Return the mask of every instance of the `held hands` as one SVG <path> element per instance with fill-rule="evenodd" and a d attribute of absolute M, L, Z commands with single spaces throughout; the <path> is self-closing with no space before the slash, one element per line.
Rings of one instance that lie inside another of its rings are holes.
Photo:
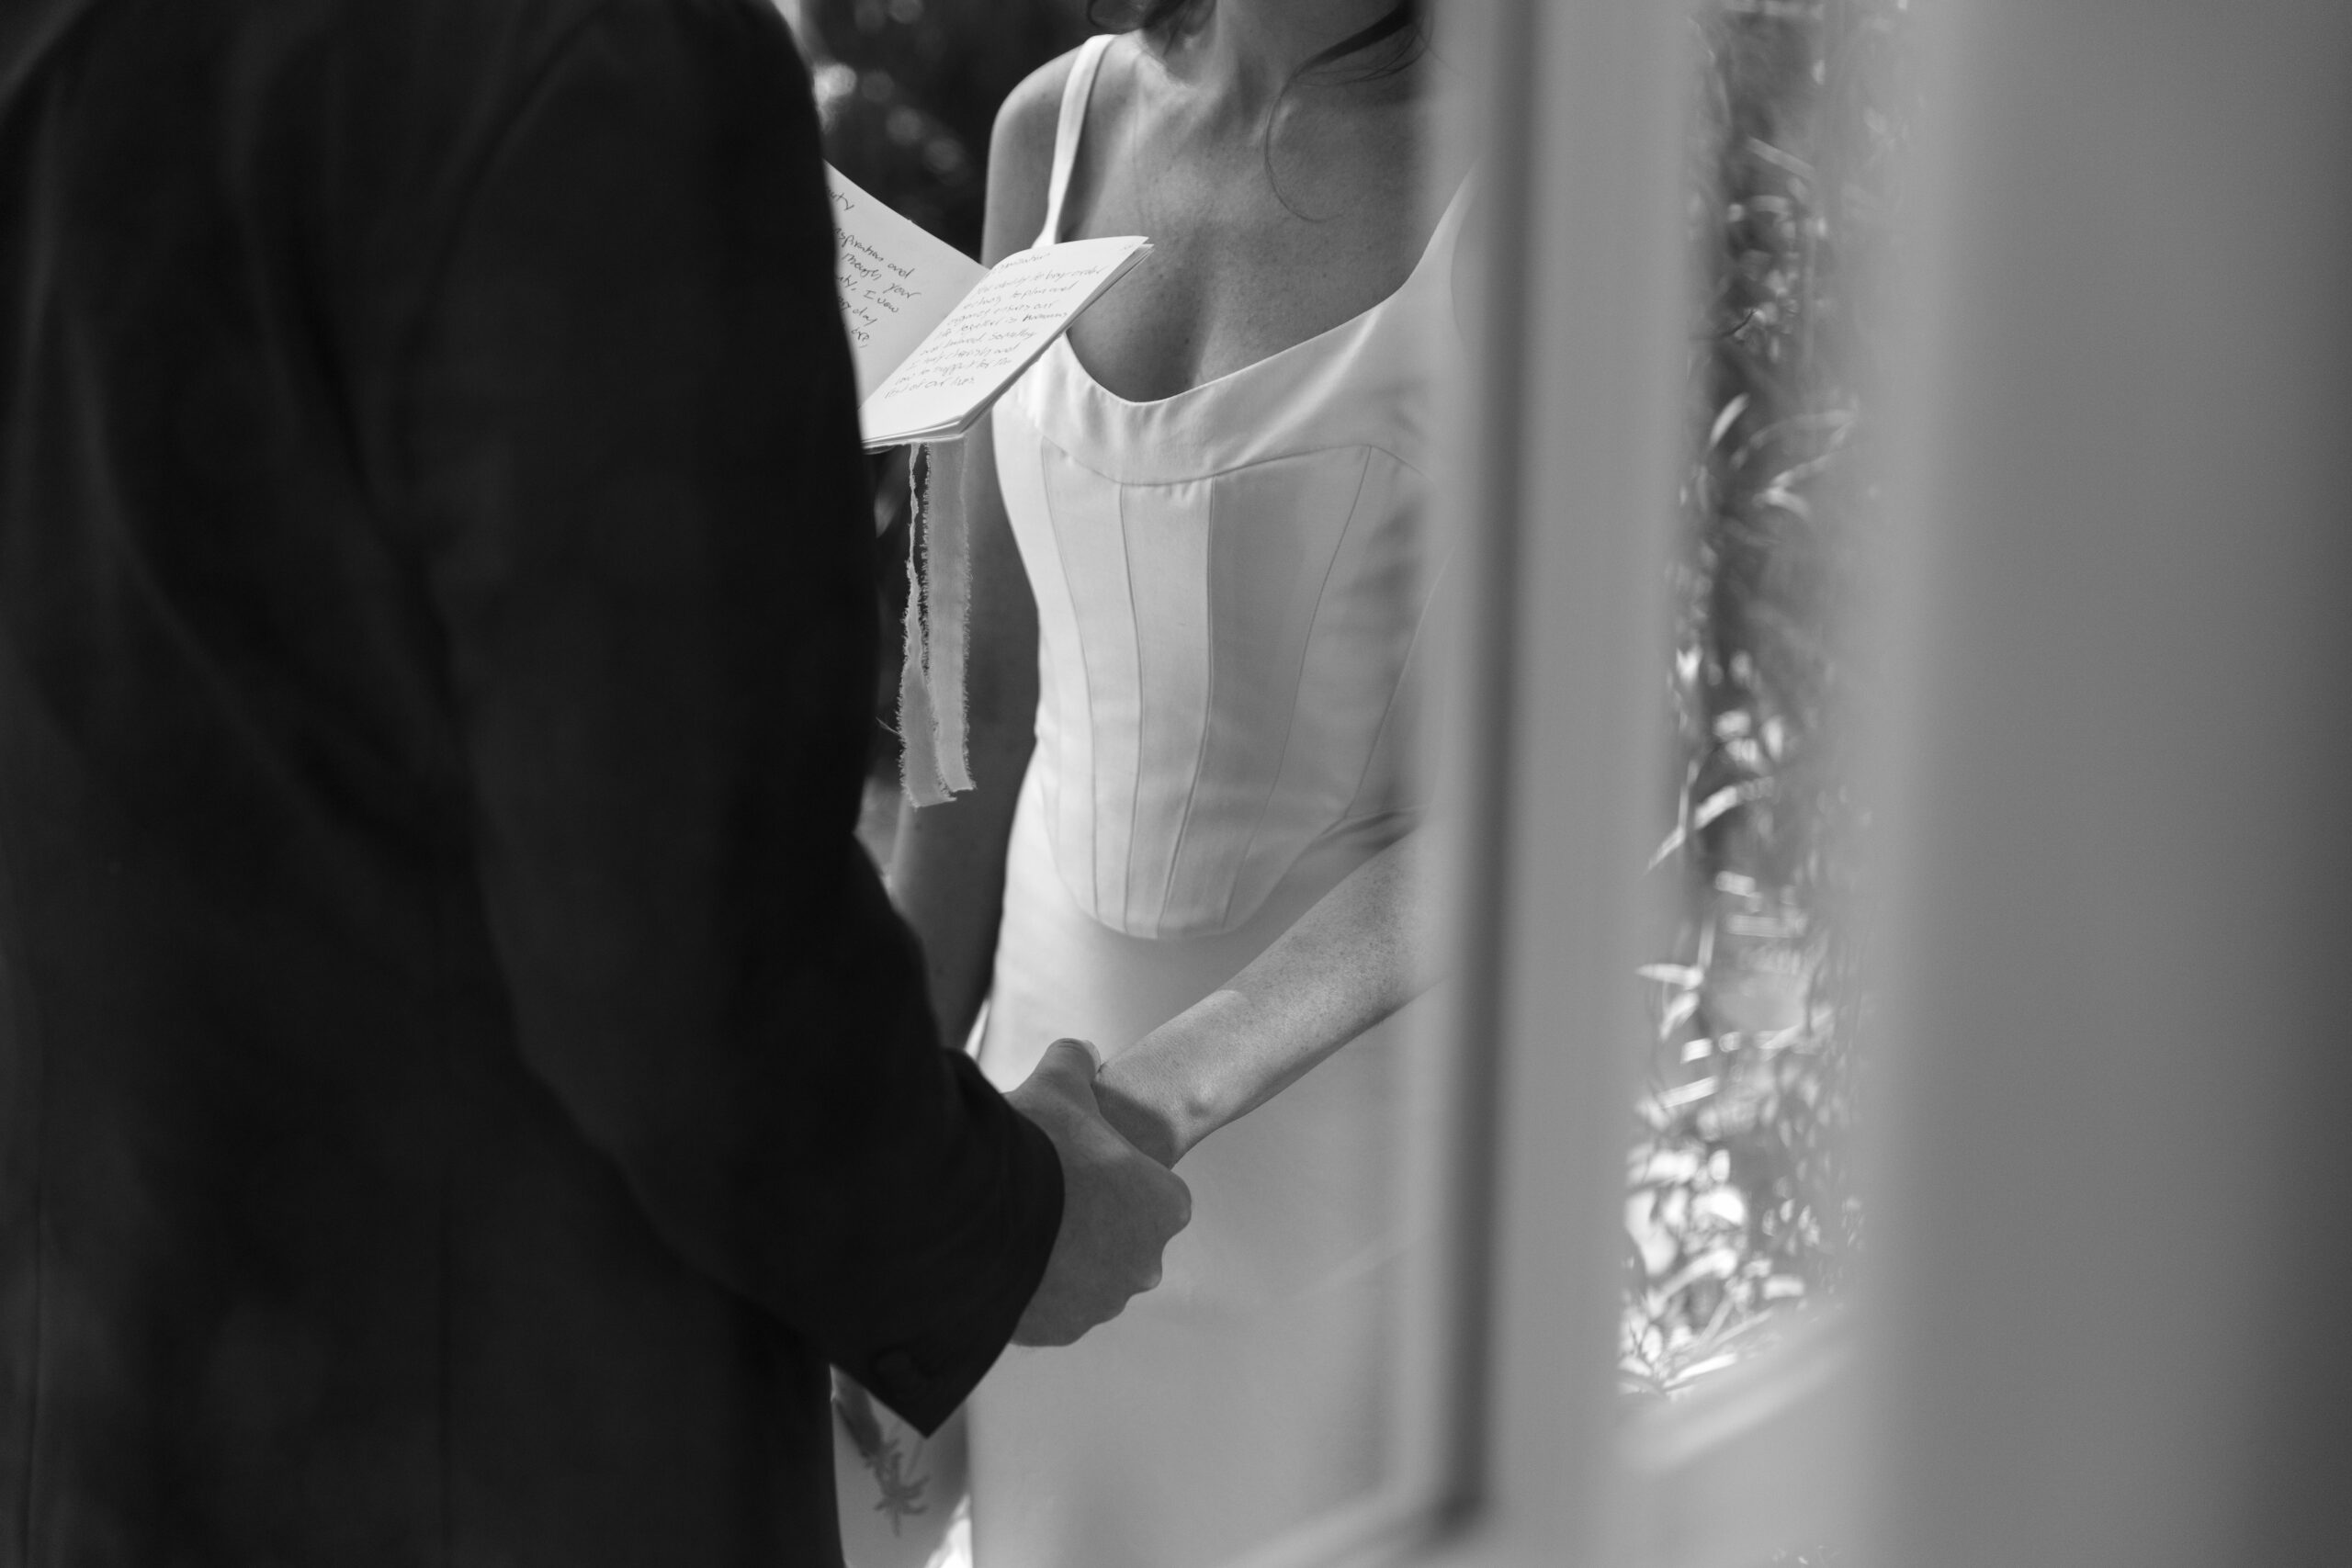
<path fill-rule="evenodd" d="M 1102 1115 L 1092 1084 L 1100 1059 L 1090 1044 L 1061 1039 L 1049 1046 L 1035 1072 L 1006 1099 L 1048 1135 L 1061 1159 L 1065 1195 L 1059 1231 L 1042 1279 L 1013 1334 L 1013 1342 L 1027 1346 L 1064 1346 L 1122 1311 L 1130 1298 L 1158 1285 L 1163 1247 L 1190 1221 L 1191 1197 L 1184 1181 L 1129 1144 Z"/>
<path fill-rule="evenodd" d="M 1183 1119 L 1170 1108 L 1183 1101 L 1153 1068 L 1153 1055 L 1146 1047 L 1148 1039 L 1098 1072 L 1093 1087 L 1096 1101 L 1104 1119 L 1131 1145 L 1160 1165 L 1173 1168 L 1197 1139 L 1186 1136 L 1182 1125 Z"/>

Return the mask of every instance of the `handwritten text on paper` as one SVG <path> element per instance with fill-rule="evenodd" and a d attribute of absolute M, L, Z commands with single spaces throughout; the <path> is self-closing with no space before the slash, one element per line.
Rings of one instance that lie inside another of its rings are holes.
<path fill-rule="evenodd" d="M 1085 252 L 1079 246 L 1054 246 L 1007 258 L 961 302 L 957 309 L 886 384 L 883 393 L 894 400 L 940 393 L 953 395 L 980 391 L 1023 358 L 1037 338 L 1057 331 L 1119 259 Z"/>

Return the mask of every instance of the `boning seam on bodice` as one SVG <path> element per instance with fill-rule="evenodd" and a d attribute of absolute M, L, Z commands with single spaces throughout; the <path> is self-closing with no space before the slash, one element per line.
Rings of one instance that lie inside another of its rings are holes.
<path fill-rule="evenodd" d="M 1084 784 L 1087 829 L 1089 905 L 1099 902 L 1099 841 L 1095 828 L 1094 784 L 1101 767 L 1094 742 L 1097 731 L 1093 662 L 1086 657 L 1082 633 L 1078 650 L 1089 773 Z M 1069 778 L 1067 722 L 1056 722 L 1053 768 L 1048 781 L 1053 797 L 1051 842 L 1057 874 L 1069 883 L 1069 871 L 1060 865 L 1061 847 L 1068 839 L 1067 815 L 1072 808 Z M 1043 506 L 1046 532 L 1058 568 L 1055 572 L 1070 626 L 1082 627 L 1084 621 L 1068 567 L 1057 514 L 1053 505 L 1043 462 L 1038 461 L 1035 488 Z M 1052 660 L 1046 658 L 1040 625 L 1040 714 L 1046 711 L 1042 701 L 1048 681 L 1057 694 L 1062 687 Z M 1036 591 L 1033 573 L 1032 592 Z"/>
<path fill-rule="evenodd" d="M 1365 448 L 1355 491 L 1351 497 L 1346 519 L 1326 564 L 1300 645 L 1299 666 L 1291 684 L 1291 698 L 1282 744 L 1275 753 L 1273 770 L 1249 837 L 1237 862 L 1233 881 L 1228 885 L 1217 921 L 1219 930 L 1232 930 L 1232 903 L 1242 880 L 1241 869 L 1251 865 L 1267 815 L 1287 773 L 1304 690 L 1305 673 L 1315 646 L 1315 627 L 1319 623 L 1333 579 L 1360 518 L 1365 484 L 1371 468 L 1371 448 Z"/>
<path fill-rule="evenodd" d="M 1121 576 L 1128 610 L 1128 637 L 1135 652 L 1135 687 L 1139 696 L 1133 744 L 1132 775 L 1126 816 L 1126 840 L 1119 895 L 1121 929 L 1130 926 L 1136 872 L 1136 852 L 1141 836 L 1135 830 L 1141 815 L 1144 776 L 1146 728 L 1143 721 L 1141 694 L 1151 689 L 1145 666 L 1146 648 L 1141 612 L 1136 601 L 1134 563 L 1128 535 L 1127 486 L 1114 485 L 1113 505 L 1120 552 Z M 1085 662 L 1088 655 L 1081 637 L 1080 659 Z M 1092 825 L 1098 836 L 1102 827 L 1099 820 Z"/>
<path fill-rule="evenodd" d="M 1193 768 L 1168 857 L 1169 877 L 1149 922 L 1136 923 L 1143 911 L 1134 908 L 1136 857 L 1143 841 L 1132 836 L 1127 842 L 1124 895 L 1115 909 L 1101 906 L 1102 841 L 1095 807 L 1097 784 L 1103 762 L 1094 732 L 1101 664 L 1081 633 L 1076 648 L 1082 711 L 1071 716 L 1057 698 L 1052 711 L 1066 716 L 1054 724 L 1050 765 L 1051 778 L 1042 780 L 1053 802 L 1051 842 L 1067 846 L 1072 809 L 1084 813 L 1088 857 L 1085 879 L 1067 879 L 1091 891 L 1085 900 L 1099 922 L 1129 934 L 1160 933 L 1181 895 L 1195 898 L 1211 889 L 1198 887 L 1187 896 L 1183 850 L 1197 840 L 1197 802 L 1216 728 L 1205 719 L 1193 750 Z M 1308 633 L 1300 649 L 1300 663 L 1281 746 L 1242 852 L 1237 859 L 1216 858 L 1234 867 L 1216 924 L 1179 933 L 1189 937 L 1233 929 L 1232 912 L 1246 883 L 1262 879 L 1250 869 L 1273 805 L 1281 796 L 1299 716 L 1304 671 L 1312 665 L 1314 630 L 1329 606 L 1331 590 L 1353 541 L 1362 535 L 1371 472 L 1379 459 L 1426 483 L 1430 476 L 1384 446 L 1346 441 L 1261 458 L 1199 476 L 1205 480 L 1295 457 L 1346 452 L 1357 455 L 1360 471 L 1344 522 L 1334 540 L 1306 619 Z M 1020 408 L 1018 421 L 1028 428 L 1022 444 L 1029 449 L 1053 553 L 1066 559 L 1061 530 L 1068 520 L 1052 503 L 1046 468 L 1058 466 L 1113 488 L 1121 561 L 1131 562 L 1126 491 L 1132 487 L 1161 489 L 1197 481 L 1190 477 L 1160 480 L 1122 480 L 1106 474 L 1052 438 L 1028 408 Z M 1289 859 L 1290 865 L 1332 836 L 1400 810 L 1419 811 L 1419 806 L 1362 811 L 1363 795 L 1405 694 L 1403 679 L 1386 695 L 1363 762 L 1339 814 L 1313 832 Z M 1422 593 L 1398 668 L 1406 672 L 1425 644 L 1434 603 L 1432 594 Z M 1069 776 L 1072 718 L 1087 726 L 1089 774 L 1082 782 Z M 1069 626 L 1083 626 L 1073 581 L 1065 570 L 1052 573 Z M 1220 669 L 1215 637 L 1204 638 L 1204 701 L 1213 707 Z M 1132 830 L 1139 808 L 1145 741 L 1139 731 L 1135 740 L 1135 777 L 1127 819 Z M 1060 679 L 1060 661 L 1042 659 L 1045 691 L 1060 692 L 1073 683 Z M 1132 636 L 1141 618 L 1131 569 L 1123 586 Z M 1289 865 L 1272 874 L 1269 886 L 1279 886 Z M 1083 799 L 1066 798 L 1075 786 L 1084 790 Z M 1143 650 L 1137 646 L 1139 685 Z"/>
<path fill-rule="evenodd" d="M 1438 594 L 1446 562 L 1442 558 L 1436 570 L 1430 573 L 1423 589 L 1412 632 L 1397 664 L 1398 675 L 1391 689 L 1358 778 L 1351 789 L 1342 817 L 1333 830 L 1352 821 L 1375 819 L 1403 807 L 1356 815 L 1356 808 L 1382 755 L 1396 709 L 1413 678 L 1414 667 Z"/>
<path fill-rule="evenodd" d="M 1217 640 L 1214 636 L 1203 637 L 1203 657 L 1206 666 L 1203 684 L 1203 720 L 1184 800 L 1168 858 L 1169 873 L 1153 924 L 1154 931 L 1164 929 L 1184 863 L 1183 852 L 1194 822 L 1194 807 L 1209 750 L 1209 743 L 1216 728 L 1214 721 L 1217 693 Z M 1214 575 L 1216 517 L 1212 510 L 1205 555 Z"/>

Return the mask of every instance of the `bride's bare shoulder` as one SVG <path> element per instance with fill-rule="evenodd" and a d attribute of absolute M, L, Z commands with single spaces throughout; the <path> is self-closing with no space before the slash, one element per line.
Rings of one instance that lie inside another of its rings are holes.
<path fill-rule="evenodd" d="M 1006 97 L 996 115 L 989 144 L 984 259 L 989 262 L 1031 244 L 1042 229 L 1047 208 L 1055 141 L 1062 96 L 1080 51 L 1074 49 L 1034 71 Z"/>

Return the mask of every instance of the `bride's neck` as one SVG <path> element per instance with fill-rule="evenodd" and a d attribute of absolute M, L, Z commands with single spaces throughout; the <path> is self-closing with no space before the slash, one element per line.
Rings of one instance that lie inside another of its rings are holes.
<path fill-rule="evenodd" d="M 1227 90 L 1246 103 L 1267 103 L 1278 97 L 1301 66 L 1325 50 L 1381 20 L 1393 7 L 1396 0 L 1216 0 L 1200 28 L 1175 46 L 1198 81 Z"/>

